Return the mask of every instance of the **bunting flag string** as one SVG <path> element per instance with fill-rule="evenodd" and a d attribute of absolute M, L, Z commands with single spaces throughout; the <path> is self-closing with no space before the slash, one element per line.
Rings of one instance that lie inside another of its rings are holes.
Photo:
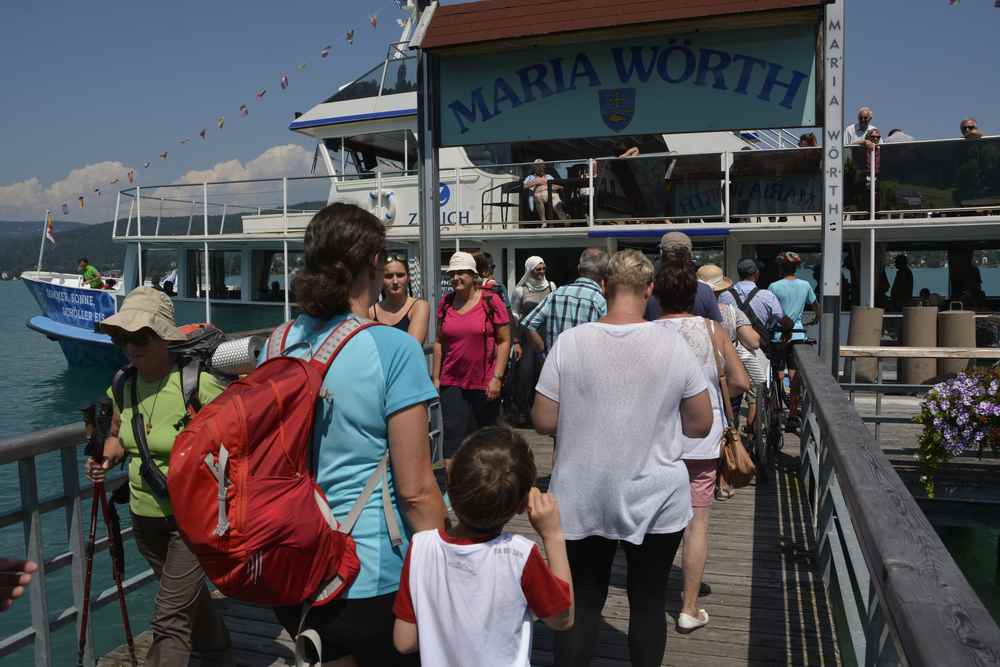
<path fill-rule="evenodd" d="M 392 6 L 406 12 L 410 11 L 409 7 L 411 0 L 392 0 Z M 367 16 L 368 23 L 374 31 L 378 29 L 380 11 Z M 286 73 L 282 73 L 279 78 L 279 86 L 282 91 L 289 89 L 290 79 Z M 357 30 L 353 28 L 344 32 L 346 42 L 353 47 Z M 332 43 L 320 48 L 319 55 L 321 59 L 328 59 L 333 49 Z M 135 169 L 128 168 L 125 177 L 130 185 L 135 185 L 136 181 Z M 395 22 L 400 28 L 405 29 L 412 19 L 408 16 L 404 18 L 397 18 Z M 263 102 L 267 92 L 266 88 L 259 88 L 254 95 L 258 102 Z M 245 104 L 239 104 L 240 117 L 249 117 L 249 107 Z M 225 124 L 225 117 L 221 115 L 216 118 L 216 126 L 221 131 Z M 302 62 L 296 65 L 297 71 L 302 72 L 308 69 L 309 62 Z M 197 134 L 203 141 L 207 141 L 207 128 L 202 128 Z M 77 199 L 81 209 L 85 208 L 86 198 L 80 193 Z M 192 142 L 191 136 L 178 139 L 178 144 L 185 145 Z M 67 203 L 63 202 L 61 208 L 63 215 L 69 215 L 69 207 Z M 108 185 L 115 185 L 121 182 L 121 177 L 115 177 L 108 181 Z M 168 151 L 159 152 L 159 158 L 165 162 L 168 158 Z M 99 186 L 92 191 L 100 199 L 102 192 Z M 152 161 L 143 161 L 143 169 L 150 169 Z M 951 4 L 957 4 L 957 0 L 951 0 Z M 314 170 L 318 153 L 314 158 Z"/>

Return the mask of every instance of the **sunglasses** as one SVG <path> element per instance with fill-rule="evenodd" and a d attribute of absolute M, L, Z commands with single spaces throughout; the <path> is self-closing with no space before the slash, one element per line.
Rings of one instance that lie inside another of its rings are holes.
<path fill-rule="evenodd" d="M 976 125 L 966 125 L 961 128 L 963 132 L 966 131 L 970 131 L 978 128 L 977 127 Z"/>
<path fill-rule="evenodd" d="M 123 332 L 111 335 L 113 343 L 117 346 L 122 348 L 130 344 L 139 347 L 147 345 L 151 341 L 152 333 L 149 329 L 143 328 L 136 332 Z"/>

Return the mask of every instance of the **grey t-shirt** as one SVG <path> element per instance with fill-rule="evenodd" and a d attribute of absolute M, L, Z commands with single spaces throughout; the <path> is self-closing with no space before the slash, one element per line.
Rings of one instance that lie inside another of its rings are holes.
<path fill-rule="evenodd" d="M 679 333 L 651 323 L 620 325 L 585 323 L 562 333 L 548 355 L 535 391 L 559 403 L 557 433 L 558 441 L 550 488 L 558 500 L 565 537 L 574 540 L 597 536 L 640 544 L 646 534 L 663 534 L 684 530 L 692 515 L 688 474 L 683 460 L 684 442 L 680 417 L 680 402 L 706 390 L 707 386 L 700 364 Z"/>

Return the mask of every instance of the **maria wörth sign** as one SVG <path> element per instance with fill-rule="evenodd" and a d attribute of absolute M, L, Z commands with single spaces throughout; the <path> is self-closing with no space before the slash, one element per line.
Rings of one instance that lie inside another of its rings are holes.
<path fill-rule="evenodd" d="M 815 124 L 816 40 L 815 26 L 788 26 L 779 28 L 692 33 L 471 55 L 442 56 L 439 71 L 441 144 L 463 145 L 578 137 L 775 127 L 811 126 Z"/>

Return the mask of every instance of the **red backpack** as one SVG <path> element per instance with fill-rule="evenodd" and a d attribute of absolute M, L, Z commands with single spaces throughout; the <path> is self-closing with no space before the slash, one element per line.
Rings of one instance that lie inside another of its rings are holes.
<path fill-rule="evenodd" d="M 376 486 L 382 481 L 382 500 L 392 540 L 401 543 L 387 483 L 388 456 L 387 452 L 342 524 L 332 515 L 325 495 L 314 479 L 312 460 L 316 411 L 335 409 L 333 399 L 323 387 L 324 376 L 338 354 L 354 335 L 376 324 L 350 317 L 334 329 L 309 360 L 282 356 L 291 321 L 276 329 L 268 342 L 268 360 L 248 376 L 231 384 L 220 396 L 202 409 L 175 441 L 170 460 L 168 487 L 179 532 L 200 562 L 206 574 L 223 594 L 247 602 L 270 606 L 290 606 L 306 602 L 302 620 L 310 607 L 331 602 L 351 584 L 361 569 L 351 531 Z"/>

